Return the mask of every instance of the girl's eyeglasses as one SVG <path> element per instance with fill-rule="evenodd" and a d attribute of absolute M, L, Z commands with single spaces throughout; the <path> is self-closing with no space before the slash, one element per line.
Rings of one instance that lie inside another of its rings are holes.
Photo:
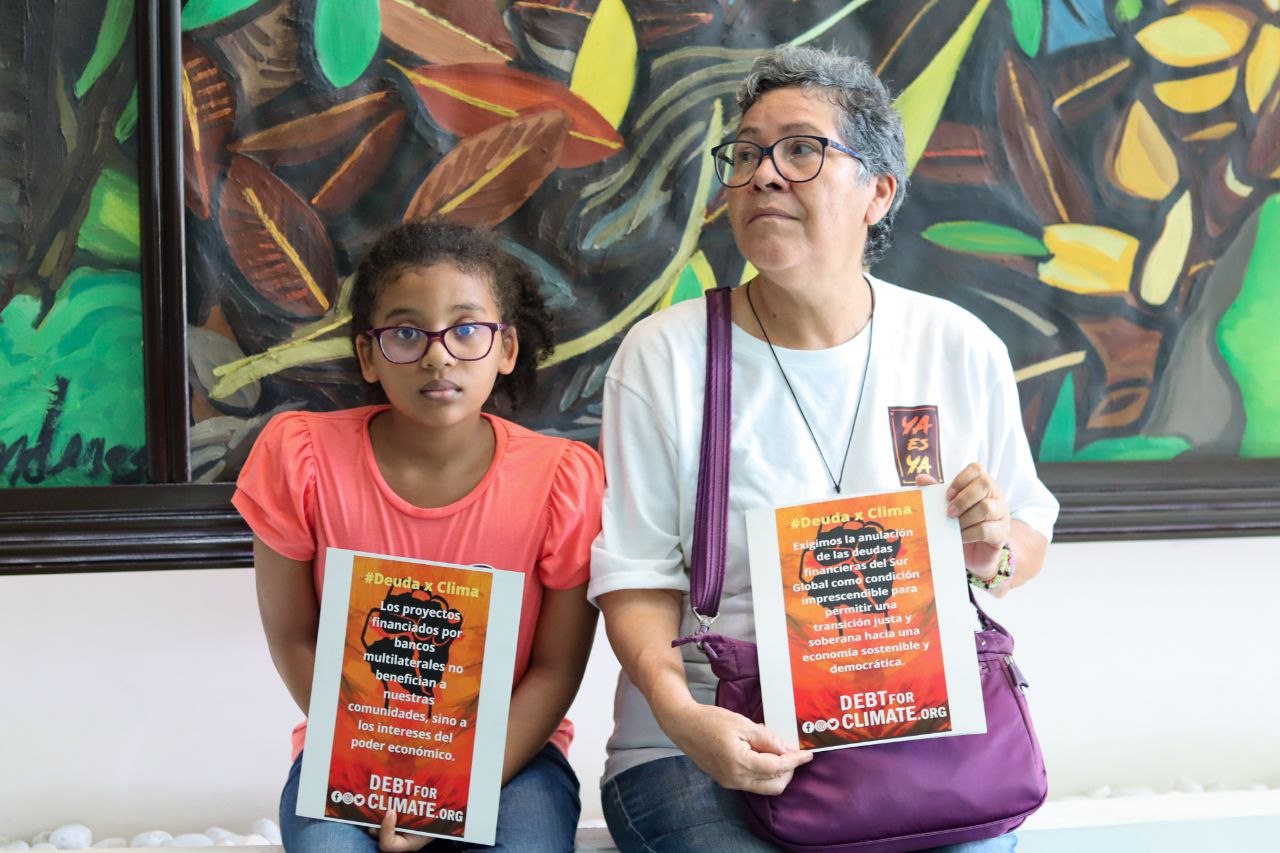
<path fill-rule="evenodd" d="M 826 137 L 810 135 L 797 135 L 782 138 L 767 147 L 743 140 L 726 143 L 711 149 L 718 179 L 727 188 L 737 188 L 749 183 L 766 156 L 771 159 L 778 174 L 789 183 L 809 182 L 818 176 L 825 162 L 826 150 L 830 148 L 848 155 L 865 164 L 862 155 L 839 142 Z"/>
<path fill-rule="evenodd" d="M 475 361 L 483 359 L 491 352 L 497 332 L 507 329 L 511 326 L 505 323 L 483 322 L 468 322 L 454 325 L 442 330 L 434 331 L 408 326 L 394 326 L 371 329 L 364 333 L 376 341 L 381 352 L 388 361 L 395 364 L 408 364 L 422 361 L 433 340 L 439 338 L 447 352 L 454 358 L 461 361 Z"/>

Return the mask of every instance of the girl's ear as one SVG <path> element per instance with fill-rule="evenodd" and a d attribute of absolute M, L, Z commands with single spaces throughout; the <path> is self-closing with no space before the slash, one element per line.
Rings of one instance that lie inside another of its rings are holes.
<path fill-rule="evenodd" d="M 512 326 L 499 333 L 502 350 L 497 373 L 504 375 L 510 375 L 514 370 L 519 348 L 519 342 L 516 328 Z"/>
<path fill-rule="evenodd" d="M 372 337 L 366 334 L 358 334 L 355 339 L 355 349 L 360 365 L 361 373 L 365 381 L 371 383 L 378 383 L 379 379 L 374 365 L 375 354 L 373 350 L 375 343 Z"/>

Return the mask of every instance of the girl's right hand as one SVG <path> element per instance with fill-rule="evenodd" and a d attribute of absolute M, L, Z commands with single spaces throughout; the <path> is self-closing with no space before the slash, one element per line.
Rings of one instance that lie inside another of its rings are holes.
<path fill-rule="evenodd" d="M 390 809 L 386 814 L 377 833 L 379 844 L 379 850 L 389 853 L 400 853 L 400 851 L 417 851 L 428 845 L 433 839 L 427 836 L 397 834 L 395 830 L 396 824 L 396 813 Z M 372 835 L 373 830 L 369 830 Z"/>
<path fill-rule="evenodd" d="M 788 748 L 777 734 L 737 713 L 719 707 L 691 702 L 668 714 L 663 727 L 690 759 L 722 787 L 766 795 L 779 795 L 789 784 L 795 768 L 812 760 L 813 752 Z"/>

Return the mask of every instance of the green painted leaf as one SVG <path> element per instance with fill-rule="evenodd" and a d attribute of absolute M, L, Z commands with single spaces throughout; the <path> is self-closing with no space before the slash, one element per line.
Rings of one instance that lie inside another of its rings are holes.
<path fill-rule="evenodd" d="M 74 85 L 75 98 L 82 98 L 116 58 L 128 34 L 133 16 L 134 0 L 107 0 L 96 44 L 88 62 L 81 75 Z"/>
<path fill-rule="evenodd" d="M 900 93 L 894 104 L 903 118 L 908 168 L 912 172 L 926 149 L 948 99 L 959 69 L 983 16 L 991 0 L 976 0 L 971 11 L 926 68 Z"/>
<path fill-rule="evenodd" d="M 37 446 L 59 380 L 66 380 L 66 397 L 44 460 L 50 469 L 66 459 L 65 469 L 46 477 L 40 485 L 53 486 L 107 485 L 113 480 L 107 466 L 100 465 L 95 473 L 89 443 L 98 441 L 102 449 L 123 448 L 130 456 L 145 444 L 145 410 L 143 395 L 141 280 L 137 272 L 83 268 L 73 269 L 58 290 L 53 305 L 41 321 L 40 298 L 24 294 L 16 295 L 0 314 L 0 398 L 7 402 L 0 412 L 0 444 L 8 448 Z M 7 465 L 0 469 L 0 487 L 10 486 L 17 463 L 16 456 L 9 456 Z M 13 484 L 25 485 L 21 475 Z"/>
<path fill-rule="evenodd" d="M 81 226 L 77 242 L 79 248 L 107 261 L 139 263 L 140 257 L 140 234 L 139 191 L 136 179 L 111 169 L 104 169 L 92 189 L 89 209 Z"/>
<path fill-rule="evenodd" d="M 1260 208 L 1256 240 L 1239 295 L 1224 315 L 1217 330 L 1218 343 L 1241 392 L 1246 420 L 1240 451 L 1242 457 L 1280 457 L 1280 338 L 1275 331 L 1275 318 L 1280 315 L 1280 287 L 1276 287 L 1276 270 L 1280 268 L 1280 195 L 1272 195 Z"/>
<path fill-rule="evenodd" d="M 129 99 L 116 124 L 114 134 L 118 142 L 124 143 L 132 136 L 136 129 L 138 117 L 138 93 L 136 84 Z"/>
<path fill-rule="evenodd" d="M 1074 395 L 1074 374 L 1068 373 L 1062 385 L 1042 438 L 1038 462 L 1158 461 L 1171 459 L 1191 449 L 1190 443 L 1181 437 L 1148 436 L 1143 435 L 1095 441 L 1079 449 L 1075 450 L 1076 429 Z"/>
<path fill-rule="evenodd" d="M 1127 23 L 1134 20 L 1140 16 L 1143 6 L 1142 0 L 1117 0 L 1115 8 L 1115 16 L 1117 20 L 1122 23 Z"/>
<path fill-rule="evenodd" d="M 368 67 L 378 47 L 381 36 L 379 0 L 317 0 L 314 34 L 317 59 L 324 76 L 337 88 L 345 87 L 360 77 Z"/>
<path fill-rule="evenodd" d="M 182 10 L 182 28 L 184 32 L 215 23 L 246 9 L 260 0 L 190 0 Z"/>
<path fill-rule="evenodd" d="M 1041 239 L 1014 228 L 993 223 L 978 221 L 955 221 L 937 223 L 925 229 L 920 235 L 934 244 L 954 251 L 979 254 L 1015 255 L 1037 257 L 1049 256 L 1050 252 Z"/>
<path fill-rule="evenodd" d="M 1005 0 L 1009 9 L 1014 36 L 1021 49 L 1030 57 L 1034 57 L 1038 52 L 1042 38 L 1044 13 L 1041 0 Z"/>

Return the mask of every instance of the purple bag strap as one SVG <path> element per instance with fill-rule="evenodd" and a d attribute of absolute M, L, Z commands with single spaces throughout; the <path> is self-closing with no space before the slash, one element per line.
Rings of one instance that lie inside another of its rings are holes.
<path fill-rule="evenodd" d="M 724 582 L 728 513 L 729 453 L 731 417 L 732 326 L 730 307 L 730 287 L 718 287 L 705 293 L 707 320 L 707 348 L 703 422 L 691 558 L 690 595 L 693 611 L 705 632 L 717 615 Z"/>

